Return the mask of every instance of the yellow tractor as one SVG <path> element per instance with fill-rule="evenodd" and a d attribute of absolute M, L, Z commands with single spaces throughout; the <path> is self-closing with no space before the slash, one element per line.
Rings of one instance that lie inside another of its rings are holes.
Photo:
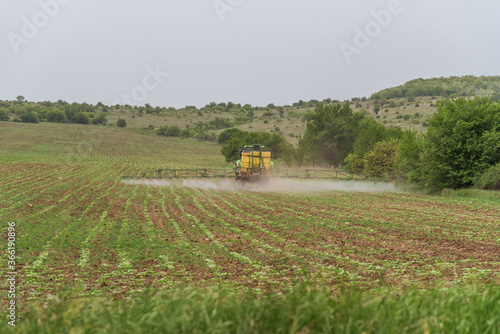
<path fill-rule="evenodd" d="M 267 183 L 274 169 L 274 164 L 271 160 L 271 151 L 263 146 L 256 144 L 256 145 L 240 147 L 239 151 L 240 159 L 236 163 L 235 175 L 238 184 L 243 184 L 246 182 L 258 182 Z"/>

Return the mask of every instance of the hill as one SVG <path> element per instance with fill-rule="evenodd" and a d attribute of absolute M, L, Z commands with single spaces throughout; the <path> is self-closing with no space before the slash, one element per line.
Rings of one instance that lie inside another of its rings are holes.
<path fill-rule="evenodd" d="M 429 96 L 453 97 L 482 96 L 493 96 L 497 101 L 500 94 L 500 76 L 483 76 L 477 77 L 469 75 L 467 76 L 457 77 L 457 76 L 426 79 L 421 78 L 409 81 L 401 86 L 385 89 L 372 95 L 371 98 L 376 100 L 379 99 L 402 98 Z"/>
<path fill-rule="evenodd" d="M 243 105 L 231 102 L 210 103 L 200 108 L 189 106 L 177 109 L 150 105 L 140 106 L 121 105 L 107 106 L 99 102 L 95 105 L 84 103 L 70 103 L 60 100 L 56 102 L 30 102 L 20 95 L 16 101 L 0 101 L 0 120 L 24 122 L 62 122 L 115 126 L 118 119 L 125 119 L 128 128 L 155 129 L 167 126 L 177 126 L 181 129 L 191 129 L 185 132 L 185 136 L 203 140 L 214 141 L 216 137 L 223 129 L 234 127 L 247 131 L 280 132 L 292 143 L 296 145 L 298 136 L 304 134 L 307 122 L 310 118 L 316 104 L 320 102 L 327 104 L 340 101 L 329 98 L 322 100 L 299 101 L 291 105 L 279 106 L 272 105 L 260 106 Z M 411 128 L 418 131 L 424 131 L 431 116 L 437 109 L 437 102 L 445 98 L 464 96 L 490 96 L 496 100 L 500 95 L 500 77 L 496 76 L 484 77 L 465 76 L 459 77 L 420 79 L 412 80 L 402 85 L 377 92 L 368 97 L 354 97 L 350 100 L 353 110 L 364 110 L 366 114 L 388 127 Z"/>

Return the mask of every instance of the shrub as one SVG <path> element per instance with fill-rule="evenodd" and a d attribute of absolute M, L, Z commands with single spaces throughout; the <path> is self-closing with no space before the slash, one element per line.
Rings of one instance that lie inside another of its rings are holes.
<path fill-rule="evenodd" d="M 91 123 L 97 125 L 103 125 L 107 124 L 107 118 L 105 113 L 99 113 L 98 115 L 93 118 L 92 119 Z"/>
<path fill-rule="evenodd" d="M 116 126 L 119 127 L 126 127 L 126 120 L 121 118 L 119 118 L 116 123 Z M 153 128 L 154 130 L 154 127 Z"/>
<path fill-rule="evenodd" d="M 396 168 L 396 164 L 398 156 L 399 148 L 399 144 L 400 140 L 396 139 L 391 139 L 376 143 L 371 151 L 367 153 L 364 157 L 365 173 L 373 177 L 377 177 L 390 176 L 390 174 L 395 174 Z"/>
<path fill-rule="evenodd" d="M 179 137 L 181 134 L 181 129 L 176 125 L 172 125 L 171 127 L 170 125 L 166 131 L 165 135 L 168 136 L 175 137 Z"/>
<path fill-rule="evenodd" d="M 195 130 L 190 128 L 186 128 L 181 131 L 181 137 L 184 138 L 190 138 L 195 136 L 196 135 L 196 131 Z"/>
<path fill-rule="evenodd" d="M 20 117 L 21 122 L 28 123 L 37 123 L 39 122 L 37 116 L 31 111 L 26 111 L 21 114 Z"/>
<path fill-rule="evenodd" d="M 500 190 L 500 163 L 496 164 L 497 165 L 492 166 L 488 169 L 476 180 L 475 185 L 477 187 L 481 189 L 490 190 Z"/>
<path fill-rule="evenodd" d="M 209 133 L 202 130 L 203 131 L 196 132 L 194 137 L 198 140 L 201 141 L 212 141 L 212 142 L 216 141 L 217 137 L 216 137 L 215 133 L 211 132 Z"/>
<path fill-rule="evenodd" d="M 352 153 L 348 155 L 344 161 L 345 165 L 344 164 L 345 169 L 359 173 L 363 171 L 364 167 L 364 159 L 356 154 Z"/>
<path fill-rule="evenodd" d="M 161 127 L 156 130 L 156 134 L 159 135 L 164 135 L 162 136 L 166 135 L 166 130 L 167 132 L 168 126 L 166 125 L 162 127 Z"/>
<path fill-rule="evenodd" d="M 9 121 L 10 119 L 9 115 L 8 114 L 5 110 L 1 109 L 0 110 L 0 121 Z"/>
<path fill-rule="evenodd" d="M 46 114 L 46 118 L 48 122 L 66 122 L 66 118 L 64 113 L 62 111 L 58 110 L 51 110 Z"/>
<path fill-rule="evenodd" d="M 76 113 L 73 119 L 74 124 L 75 123 L 82 124 L 89 124 L 90 120 L 89 116 L 81 112 L 77 112 L 79 113 Z"/>

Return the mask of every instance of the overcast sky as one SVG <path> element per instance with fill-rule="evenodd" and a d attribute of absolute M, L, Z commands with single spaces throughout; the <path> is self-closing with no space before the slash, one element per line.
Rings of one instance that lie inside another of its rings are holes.
<path fill-rule="evenodd" d="M 402 84 L 411 79 L 445 76 L 480 75 L 500 75 L 499 11 L 500 1 L 490 0 L 213 0 L 0 0 L 0 99 L 11 100 L 22 94 L 29 101 L 58 101 L 116 104 L 127 104 L 182 107 L 188 105 L 202 106 L 210 102 L 231 102 L 253 105 L 288 104 L 301 100 L 333 98 L 341 100 L 370 95 L 378 90 Z"/>

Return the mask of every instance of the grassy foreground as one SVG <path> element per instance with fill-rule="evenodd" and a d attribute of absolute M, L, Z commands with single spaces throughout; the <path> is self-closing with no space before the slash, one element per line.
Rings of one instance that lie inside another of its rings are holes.
<path fill-rule="evenodd" d="M 213 288 L 207 291 L 184 289 L 152 296 L 147 292 L 137 299 L 111 302 L 104 299 L 80 299 L 67 292 L 53 298 L 45 308 L 31 307 L 18 323 L 17 328 L 8 332 L 27 333 L 261 333 L 500 333 L 500 288 L 496 286 L 465 286 L 443 290 L 435 289 L 422 291 L 414 289 L 398 293 L 385 291 L 349 289 L 337 291 L 320 290 L 305 283 L 288 293 L 257 298 L 251 293 L 234 292 L 221 288 Z M 7 328 L 6 320 L 1 318 L 0 328 Z"/>

